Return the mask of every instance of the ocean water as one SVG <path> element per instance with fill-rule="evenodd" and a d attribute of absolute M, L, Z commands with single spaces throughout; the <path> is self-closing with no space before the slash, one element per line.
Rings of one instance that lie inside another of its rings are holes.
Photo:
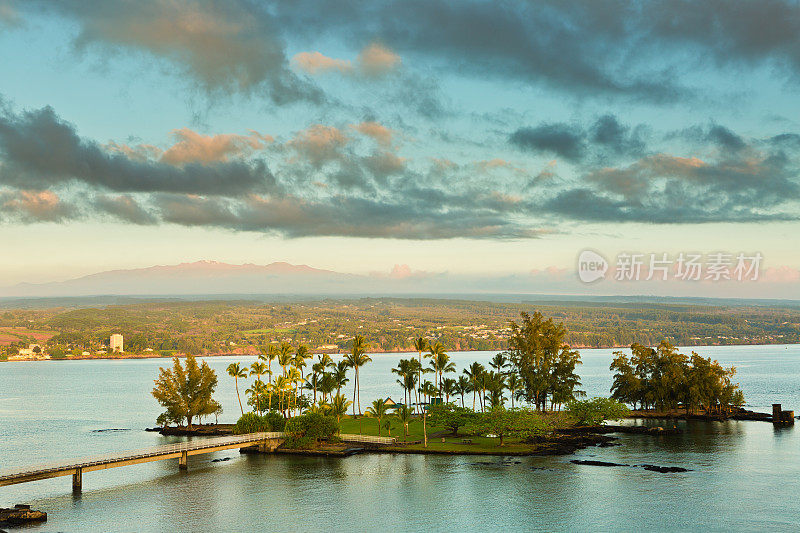
<path fill-rule="evenodd" d="M 346 458 L 316 458 L 281 456 L 244 456 L 233 450 L 190 458 L 189 472 L 179 472 L 176 461 L 163 461 L 84 474 L 82 494 L 73 496 L 69 476 L 0 488 L 0 507 L 24 502 L 49 513 L 48 523 L 24 531 L 413 531 L 494 531 L 504 529 L 556 531 L 751 531 L 755 530 L 796 531 L 800 528 L 800 427 L 777 429 L 767 422 L 685 422 L 682 435 L 653 437 L 621 434 L 619 447 L 585 449 L 572 456 L 519 458 L 400 455 L 359 455 Z M 143 360 L 0 363 L 0 469 L 180 441 L 144 431 L 161 411 L 150 394 L 159 366 L 169 365 L 168 359 Z M 800 346 L 700 347 L 696 351 L 738 368 L 737 377 L 751 409 L 767 412 L 774 401 L 800 412 Z M 403 398 L 391 369 L 404 354 L 378 354 L 362 370 L 361 409 L 378 397 Z M 609 395 L 611 350 L 582 350 L 583 365 L 578 369 L 588 395 Z M 225 411 L 219 422 L 234 422 L 240 413 L 233 382 L 223 371 L 232 360 L 250 364 L 252 357 L 219 357 L 206 359 L 219 375 L 218 397 Z M 687 473 L 659 474 L 635 466 L 608 468 L 570 464 L 576 458 L 640 465 L 645 463 L 689 468 Z M 451 353 L 459 371 L 475 359 L 486 363 L 495 352 Z"/>

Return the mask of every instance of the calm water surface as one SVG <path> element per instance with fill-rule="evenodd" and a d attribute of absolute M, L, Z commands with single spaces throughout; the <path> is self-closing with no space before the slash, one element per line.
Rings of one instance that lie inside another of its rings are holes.
<path fill-rule="evenodd" d="M 364 455 L 342 459 L 248 456 L 230 451 L 190 458 L 189 473 L 179 472 L 175 461 L 164 461 L 85 474 L 81 496 L 72 496 L 69 476 L 0 489 L 0 507 L 25 502 L 49 513 L 48 523 L 24 531 L 324 531 L 495 530 L 508 529 L 561 531 L 756 530 L 797 531 L 800 527 L 800 428 L 775 430 L 770 424 L 757 422 L 691 423 L 683 435 L 658 437 L 621 435 L 622 446 L 586 449 L 570 457 L 531 458 Z M 168 360 L 130 360 L 0 363 L 0 468 L 137 448 L 177 441 L 144 431 L 161 411 L 150 395 L 153 379 Z M 800 346 L 700 347 L 697 352 L 735 366 L 750 408 L 767 412 L 773 400 L 800 412 Z M 379 396 L 403 397 L 390 370 L 404 354 L 374 355 L 374 362 L 362 369 L 361 409 Z M 609 395 L 611 350 L 583 350 L 580 372 L 588 395 Z M 225 410 L 220 422 L 234 422 L 239 412 L 233 382 L 223 371 L 232 360 L 250 364 L 252 357 L 223 357 L 206 359 L 221 377 L 217 395 Z M 636 468 L 608 468 L 572 465 L 572 458 L 588 458 L 630 464 L 676 465 L 692 469 L 689 473 L 659 474 Z M 473 360 L 488 361 L 495 352 L 451 353 L 460 371 Z M 231 460 L 212 464 L 211 460 L 227 457 Z"/>

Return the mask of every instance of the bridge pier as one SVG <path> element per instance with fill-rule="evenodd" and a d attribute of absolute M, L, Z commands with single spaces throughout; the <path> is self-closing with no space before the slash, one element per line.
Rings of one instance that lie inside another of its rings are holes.
<path fill-rule="evenodd" d="M 182 451 L 179 460 L 179 469 L 182 470 L 188 470 L 188 454 L 186 451 Z"/>
<path fill-rule="evenodd" d="M 72 486 L 73 492 L 78 493 L 82 491 L 82 468 L 76 468 L 72 476 Z"/>

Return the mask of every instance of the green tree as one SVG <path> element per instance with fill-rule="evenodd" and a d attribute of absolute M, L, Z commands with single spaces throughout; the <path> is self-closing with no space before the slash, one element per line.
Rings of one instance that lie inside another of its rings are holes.
<path fill-rule="evenodd" d="M 511 321 L 511 331 L 508 354 L 511 363 L 523 382 L 525 398 L 539 410 L 545 410 L 549 399 L 552 408 L 557 404 L 565 403 L 581 393 L 575 388 L 581 384 L 575 369 L 580 362 L 580 355 L 565 343 L 567 332 L 564 326 L 544 317 L 541 313 L 537 312 L 532 315 L 523 312 L 521 325 Z"/>
<path fill-rule="evenodd" d="M 394 415 L 400 422 L 404 428 L 404 435 L 407 437 L 409 434 L 409 425 L 413 417 L 413 410 L 410 406 L 406 405 L 401 405 L 396 408 Z"/>
<path fill-rule="evenodd" d="M 388 414 L 388 409 L 384 399 L 377 399 L 372 402 L 372 404 L 366 411 L 366 416 L 371 417 L 376 419 L 378 423 L 378 436 L 381 437 L 382 419 Z"/>
<path fill-rule="evenodd" d="M 241 367 L 240 363 L 236 362 L 228 365 L 227 370 L 228 375 L 234 378 L 235 382 L 235 388 L 242 416 L 244 413 L 238 387 L 238 378 L 247 378 L 248 374 L 246 369 Z"/>
<path fill-rule="evenodd" d="M 431 405 L 428 411 L 432 425 L 444 427 L 449 430 L 453 436 L 457 435 L 458 429 L 470 423 L 473 418 L 473 412 L 469 409 L 454 405 L 455 404 L 445 403 L 447 404 Z"/>
<path fill-rule="evenodd" d="M 349 406 L 351 402 L 342 394 L 336 394 L 332 399 L 330 403 L 330 414 L 335 417 L 338 423 L 340 423 L 341 417 L 345 415 Z"/>
<path fill-rule="evenodd" d="M 196 417 L 213 414 L 221 406 L 213 398 L 213 394 L 217 385 L 217 377 L 215 372 L 204 362 L 199 366 L 194 356 L 190 355 L 186 357 L 185 368 L 176 356 L 173 360 L 173 368 L 159 368 L 159 377 L 154 381 L 155 385 L 152 391 L 153 396 L 166 410 L 167 416 L 174 420 L 186 420 L 188 429 L 192 427 L 192 420 Z"/>
<path fill-rule="evenodd" d="M 629 409 L 623 404 L 612 398 L 595 397 L 587 400 L 573 400 L 567 404 L 567 408 L 570 415 L 575 418 L 578 425 L 593 426 L 601 424 L 607 420 L 617 420 L 623 418 L 629 414 Z"/>
<path fill-rule="evenodd" d="M 360 400 L 360 382 L 359 378 L 360 374 L 360 367 L 373 360 L 366 354 L 366 350 L 369 346 L 364 337 L 360 335 L 355 335 L 350 353 L 345 356 L 345 360 L 349 366 L 354 369 L 354 387 L 353 414 L 355 415 L 356 404 L 358 408 L 358 414 L 361 415 Z"/>

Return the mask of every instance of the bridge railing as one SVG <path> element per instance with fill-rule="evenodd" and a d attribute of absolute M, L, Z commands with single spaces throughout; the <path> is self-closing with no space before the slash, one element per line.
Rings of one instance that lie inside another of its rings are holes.
<path fill-rule="evenodd" d="M 235 444 L 240 444 L 284 437 L 284 432 L 261 432 L 234 436 L 209 438 L 170 444 L 160 445 L 134 450 L 98 455 L 85 458 L 50 462 L 18 468 L 0 470 L 0 480 L 29 474 L 46 473 L 62 470 L 67 470 L 92 466 L 100 464 L 107 464 L 129 460 L 210 448 Z"/>
<path fill-rule="evenodd" d="M 381 444 L 388 445 L 396 443 L 396 438 L 392 437 L 382 437 L 351 434 L 341 434 L 340 437 L 343 442 L 353 442 L 377 444 Z"/>

